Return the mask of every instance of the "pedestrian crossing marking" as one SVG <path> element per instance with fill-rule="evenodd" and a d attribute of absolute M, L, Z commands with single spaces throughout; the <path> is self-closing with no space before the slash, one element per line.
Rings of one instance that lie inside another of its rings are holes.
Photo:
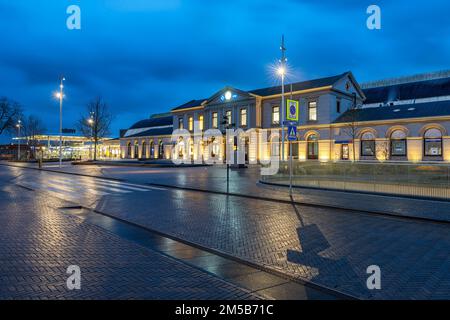
<path fill-rule="evenodd" d="M 39 190 L 47 191 L 66 196 L 68 195 L 74 197 L 85 195 L 91 195 L 104 196 L 116 193 L 117 194 L 128 194 L 132 192 L 148 192 L 154 190 L 167 190 L 167 189 L 149 186 L 145 186 L 141 185 L 111 180 L 82 177 L 83 178 L 70 179 L 62 177 L 51 177 L 48 179 L 44 180 L 44 183 L 38 183 L 33 181 L 23 180 L 19 183 L 24 186 Z"/>

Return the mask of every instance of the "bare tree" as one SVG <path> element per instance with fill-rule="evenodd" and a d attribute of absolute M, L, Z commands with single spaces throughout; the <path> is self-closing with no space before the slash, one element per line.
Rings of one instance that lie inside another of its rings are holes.
<path fill-rule="evenodd" d="M 343 129 L 343 133 L 347 136 L 352 139 L 352 144 L 353 146 L 352 151 L 353 157 L 353 161 L 356 161 L 355 138 L 356 139 L 358 132 L 358 128 L 357 124 L 359 119 L 358 120 L 359 109 L 357 103 L 356 96 L 355 92 L 353 95 L 352 104 L 351 108 L 346 111 L 342 119 L 344 121 L 345 125 Z"/>
<path fill-rule="evenodd" d="M 39 148 L 39 143 L 38 136 L 43 134 L 46 130 L 45 126 L 40 118 L 34 115 L 30 115 L 22 121 L 23 125 L 23 134 L 26 138 L 32 153 L 31 156 L 32 158 L 36 158 L 36 150 L 38 146 Z"/>
<path fill-rule="evenodd" d="M 5 132 L 13 133 L 17 123 L 21 116 L 22 112 L 20 105 L 16 102 L 12 101 L 5 97 L 0 98 L 0 135 Z"/>
<path fill-rule="evenodd" d="M 94 162 L 97 158 L 97 146 L 99 141 L 110 133 L 110 127 L 113 117 L 109 110 L 108 105 L 100 98 L 96 98 L 87 104 L 86 108 L 87 114 L 82 116 L 78 122 L 78 127 L 81 133 L 86 137 L 90 139 L 94 142 Z"/>

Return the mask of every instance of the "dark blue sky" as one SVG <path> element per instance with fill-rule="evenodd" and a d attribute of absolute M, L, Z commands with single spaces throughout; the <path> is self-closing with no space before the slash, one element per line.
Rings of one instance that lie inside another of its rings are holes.
<path fill-rule="evenodd" d="M 251 0 L 247 1 L 173 0 L 27 0 L 0 0 L 0 95 L 19 101 L 27 112 L 41 116 L 50 132 L 58 132 L 58 103 L 51 96 L 58 87 L 58 78 L 61 73 L 67 77 L 64 111 L 64 127 L 73 127 L 89 100 L 100 95 L 107 101 L 116 117 L 112 129 L 113 136 L 117 136 L 119 128 L 127 128 L 136 121 L 158 112 L 164 112 L 191 99 L 208 97 L 227 84 L 245 90 L 278 84 L 269 67 L 279 59 L 279 43 L 281 34 L 285 34 L 292 81 L 331 75 L 351 70 L 360 82 L 423 72 L 449 69 L 450 43 L 449 2 L 433 0 L 424 1 L 306 0 Z M 373 31 L 366 29 L 366 8 L 373 3 L 379 5 L 382 11 L 382 29 Z M 74 3 L 81 7 L 82 30 L 69 31 L 66 27 L 66 7 Z"/>

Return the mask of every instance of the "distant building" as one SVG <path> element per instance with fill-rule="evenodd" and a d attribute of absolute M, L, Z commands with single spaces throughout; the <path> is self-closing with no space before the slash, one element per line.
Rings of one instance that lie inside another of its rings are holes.
<path fill-rule="evenodd" d="M 18 158 L 19 147 L 18 144 L 6 144 L 4 145 L 0 145 L 0 160 L 17 160 Z M 26 159 L 30 152 L 30 148 L 26 145 L 21 145 L 20 148 L 20 159 Z"/>
<path fill-rule="evenodd" d="M 29 152 L 27 154 L 23 154 L 22 148 L 25 150 L 31 151 L 31 148 L 36 148 L 36 157 L 40 156 L 41 152 L 44 159 L 59 159 L 59 154 L 60 134 L 42 134 L 33 137 L 34 142 L 34 146 L 30 147 L 27 143 L 29 137 L 17 137 L 13 138 L 14 143 L 16 146 L 19 140 L 21 143 L 21 152 L 23 155 L 22 159 L 33 159 L 33 152 Z M 93 158 L 94 143 L 90 138 L 73 134 L 63 134 L 62 139 L 62 155 L 63 159 L 76 160 L 85 160 Z M 97 148 L 98 153 L 98 158 L 120 158 L 120 143 L 119 139 L 108 139 L 104 138 L 99 141 Z"/>
<path fill-rule="evenodd" d="M 450 72 L 442 72 L 385 80 L 359 85 L 350 71 L 339 75 L 285 85 L 286 97 L 299 101 L 300 111 L 297 140 L 292 143 L 293 156 L 298 160 L 343 161 L 355 159 L 361 160 L 422 161 L 450 161 Z M 213 129 L 224 130 L 223 120 L 243 130 L 254 129 L 258 133 L 271 130 L 281 131 L 281 86 L 245 91 L 226 86 L 208 98 L 192 100 L 173 109 L 170 116 L 156 116 L 133 125 L 120 140 L 122 158 L 147 158 L 148 159 L 180 157 L 191 159 L 206 159 L 214 155 L 224 160 L 224 142 L 201 140 L 196 146 L 191 138 L 189 142 L 181 140 L 173 142 L 171 136 L 173 129 L 185 129 L 193 134 L 195 122 L 202 130 Z M 263 148 L 261 143 L 251 146 L 247 137 L 243 134 L 246 161 L 267 159 L 281 150 L 279 143 L 272 143 L 269 135 L 267 147 Z M 186 154 L 173 152 L 175 143 L 189 143 Z M 285 155 L 289 155 L 289 147 L 286 141 Z M 213 147 L 205 149 L 206 144 Z M 208 155 L 206 149 L 213 151 Z"/>

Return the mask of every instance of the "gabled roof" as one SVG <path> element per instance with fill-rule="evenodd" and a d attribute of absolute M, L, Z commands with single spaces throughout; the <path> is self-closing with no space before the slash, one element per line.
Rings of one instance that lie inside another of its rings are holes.
<path fill-rule="evenodd" d="M 357 109 L 354 115 L 351 114 L 352 111 L 347 111 L 334 121 L 334 123 L 357 122 L 385 120 L 405 119 L 410 118 L 434 117 L 435 116 L 450 116 L 450 101 L 438 101 L 432 102 L 410 104 L 405 104 L 390 106 Z"/>
<path fill-rule="evenodd" d="M 218 91 L 209 98 L 207 99 L 206 103 L 209 103 L 217 98 L 227 91 L 230 91 L 236 94 L 243 96 L 251 97 L 252 96 L 251 93 L 229 86 L 227 86 Z"/>
<path fill-rule="evenodd" d="M 292 90 L 295 91 L 307 90 L 310 89 L 323 87 L 330 86 L 334 84 L 340 79 L 350 73 L 345 71 L 345 73 L 333 76 L 300 82 L 294 83 L 292 85 Z M 248 92 L 260 96 L 269 96 L 279 94 L 281 94 L 282 86 L 277 86 L 260 89 L 252 90 Z M 289 92 L 290 89 L 290 84 L 285 86 Z"/>
<path fill-rule="evenodd" d="M 438 79 L 419 81 L 369 88 L 363 90 L 366 96 L 365 104 L 384 103 L 400 100 L 408 100 L 444 96 L 450 95 L 450 77 Z"/>
<path fill-rule="evenodd" d="M 129 128 L 130 130 L 133 129 L 147 128 L 151 127 L 160 126 L 171 125 L 173 124 L 173 120 L 172 116 L 166 116 L 164 117 L 158 117 L 147 119 L 146 119 L 139 121 Z"/>
<path fill-rule="evenodd" d="M 199 107 L 206 102 L 212 100 L 216 97 L 222 92 L 227 89 L 232 90 L 241 94 L 251 95 L 264 97 L 269 96 L 281 94 L 281 86 L 274 86 L 265 88 L 252 90 L 248 91 L 239 90 L 231 87 L 226 87 L 216 93 L 211 97 L 207 99 L 200 99 L 192 100 L 177 107 L 171 110 L 174 111 L 192 108 Z M 362 96 L 363 93 L 354 79 L 351 72 L 346 72 L 341 74 L 333 76 L 310 80 L 301 82 L 293 83 L 292 86 L 293 91 L 298 91 L 311 89 L 323 87 L 327 86 L 331 86 L 339 80 L 345 76 L 349 76 L 352 81 L 359 91 Z M 286 84 L 285 88 L 288 92 L 291 86 L 290 84 Z"/>
<path fill-rule="evenodd" d="M 177 110 L 191 108 L 197 107 L 201 106 L 202 103 L 208 99 L 195 99 L 181 105 L 173 109 L 172 110 L 172 111 Z"/>

